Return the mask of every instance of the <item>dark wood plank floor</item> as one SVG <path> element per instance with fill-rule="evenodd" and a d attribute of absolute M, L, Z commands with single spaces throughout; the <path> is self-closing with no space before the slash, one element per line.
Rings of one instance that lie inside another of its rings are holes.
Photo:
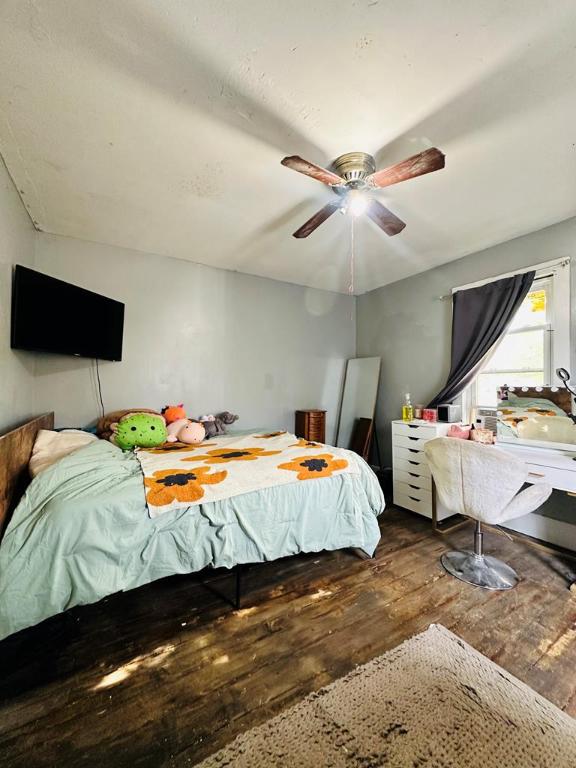
<path fill-rule="evenodd" d="M 438 621 L 571 714 L 576 716 L 576 600 L 566 588 L 573 573 L 573 562 L 494 533 L 486 534 L 486 549 L 514 564 L 523 580 L 512 592 L 493 593 L 466 585 L 446 575 L 437 560 L 446 547 L 470 547 L 473 529 L 468 526 L 444 537 L 432 534 L 428 521 L 391 508 L 382 517 L 382 539 L 374 560 L 363 561 L 348 552 L 306 555 L 254 567 L 246 576 L 247 608 L 235 613 L 195 576 L 172 578 L 68 613 L 0 643 L 0 764 L 5 768 L 16 766 L 141 766 L 158 768 L 192 765 L 246 729 L 261 722 L 299 699 Z M 212 587 L 233 592 L 230 577 L 211 582 Z"/>

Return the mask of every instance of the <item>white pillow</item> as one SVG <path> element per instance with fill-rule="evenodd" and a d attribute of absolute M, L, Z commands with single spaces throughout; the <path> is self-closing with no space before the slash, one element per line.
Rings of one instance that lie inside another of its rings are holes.
<path fill-rule="evenodd" d="M 62 458 L 71 453 L 98 439 L 95 435 L 79 430 L 70 429 L 59 432 L 48 430 L 40 430 L 37 435 L 29 463 L 29 470 L 32 477 L 36 477 L 40 473 Z"/>

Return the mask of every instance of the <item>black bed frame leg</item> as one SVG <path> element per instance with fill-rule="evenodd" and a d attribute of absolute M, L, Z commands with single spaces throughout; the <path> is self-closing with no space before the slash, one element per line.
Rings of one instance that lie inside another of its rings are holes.
<path fill-rule="evenodd" d="M 241 606 L 241 574 L 242 566 L 238 564 L 235 569 L 235 599 L 234 604 L 235 610 L 240 610 Z"/>
<path fill-rule="evenodd" d="M 350 551 L 361 560 L 374 560 L 375 558 L 375 553 L 372 555 L 370 555 L 363 550 L 359 548 L 352 548 Z"/>

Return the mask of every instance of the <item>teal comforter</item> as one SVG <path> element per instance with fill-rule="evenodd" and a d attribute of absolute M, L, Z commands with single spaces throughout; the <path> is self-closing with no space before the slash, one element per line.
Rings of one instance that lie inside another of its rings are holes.
<path fill-rule="evenodd" d="M 385 506 L 376 476 L 361 459 L 361 474 L 345 474 L 269 488 L 220 501 L 177 510 L 151 520 L 146 507 L 141 469 L 135 456 L 100 440 L 64 458 L 34 479 L 17 508 L 0 545 L 0 639 L 76 605 L 93 603 L 110 594 L 134 588 L 169 575 L 194 572 L 209 566 L 217 567 L 270 560 L 297 553 L 355 547 L 372 555 L 380 538 L 377 516 Z"/>

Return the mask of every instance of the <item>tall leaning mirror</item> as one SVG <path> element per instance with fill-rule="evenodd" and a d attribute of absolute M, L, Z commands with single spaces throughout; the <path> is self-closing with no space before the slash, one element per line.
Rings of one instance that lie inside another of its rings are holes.
<path fill-rule="evenodd" d="M 338 425 L 336 446 L 348 449 L 353 447 L 353 440 L 356 436 L 360 418 L 370 420 L 370 425 L 366 424 L 367 433 L 366 444 L 368 448 L 371 432 L 371 427 L 374 417 L 379 381 L 381 361 L 378 357 L 348 359 Z"/>

